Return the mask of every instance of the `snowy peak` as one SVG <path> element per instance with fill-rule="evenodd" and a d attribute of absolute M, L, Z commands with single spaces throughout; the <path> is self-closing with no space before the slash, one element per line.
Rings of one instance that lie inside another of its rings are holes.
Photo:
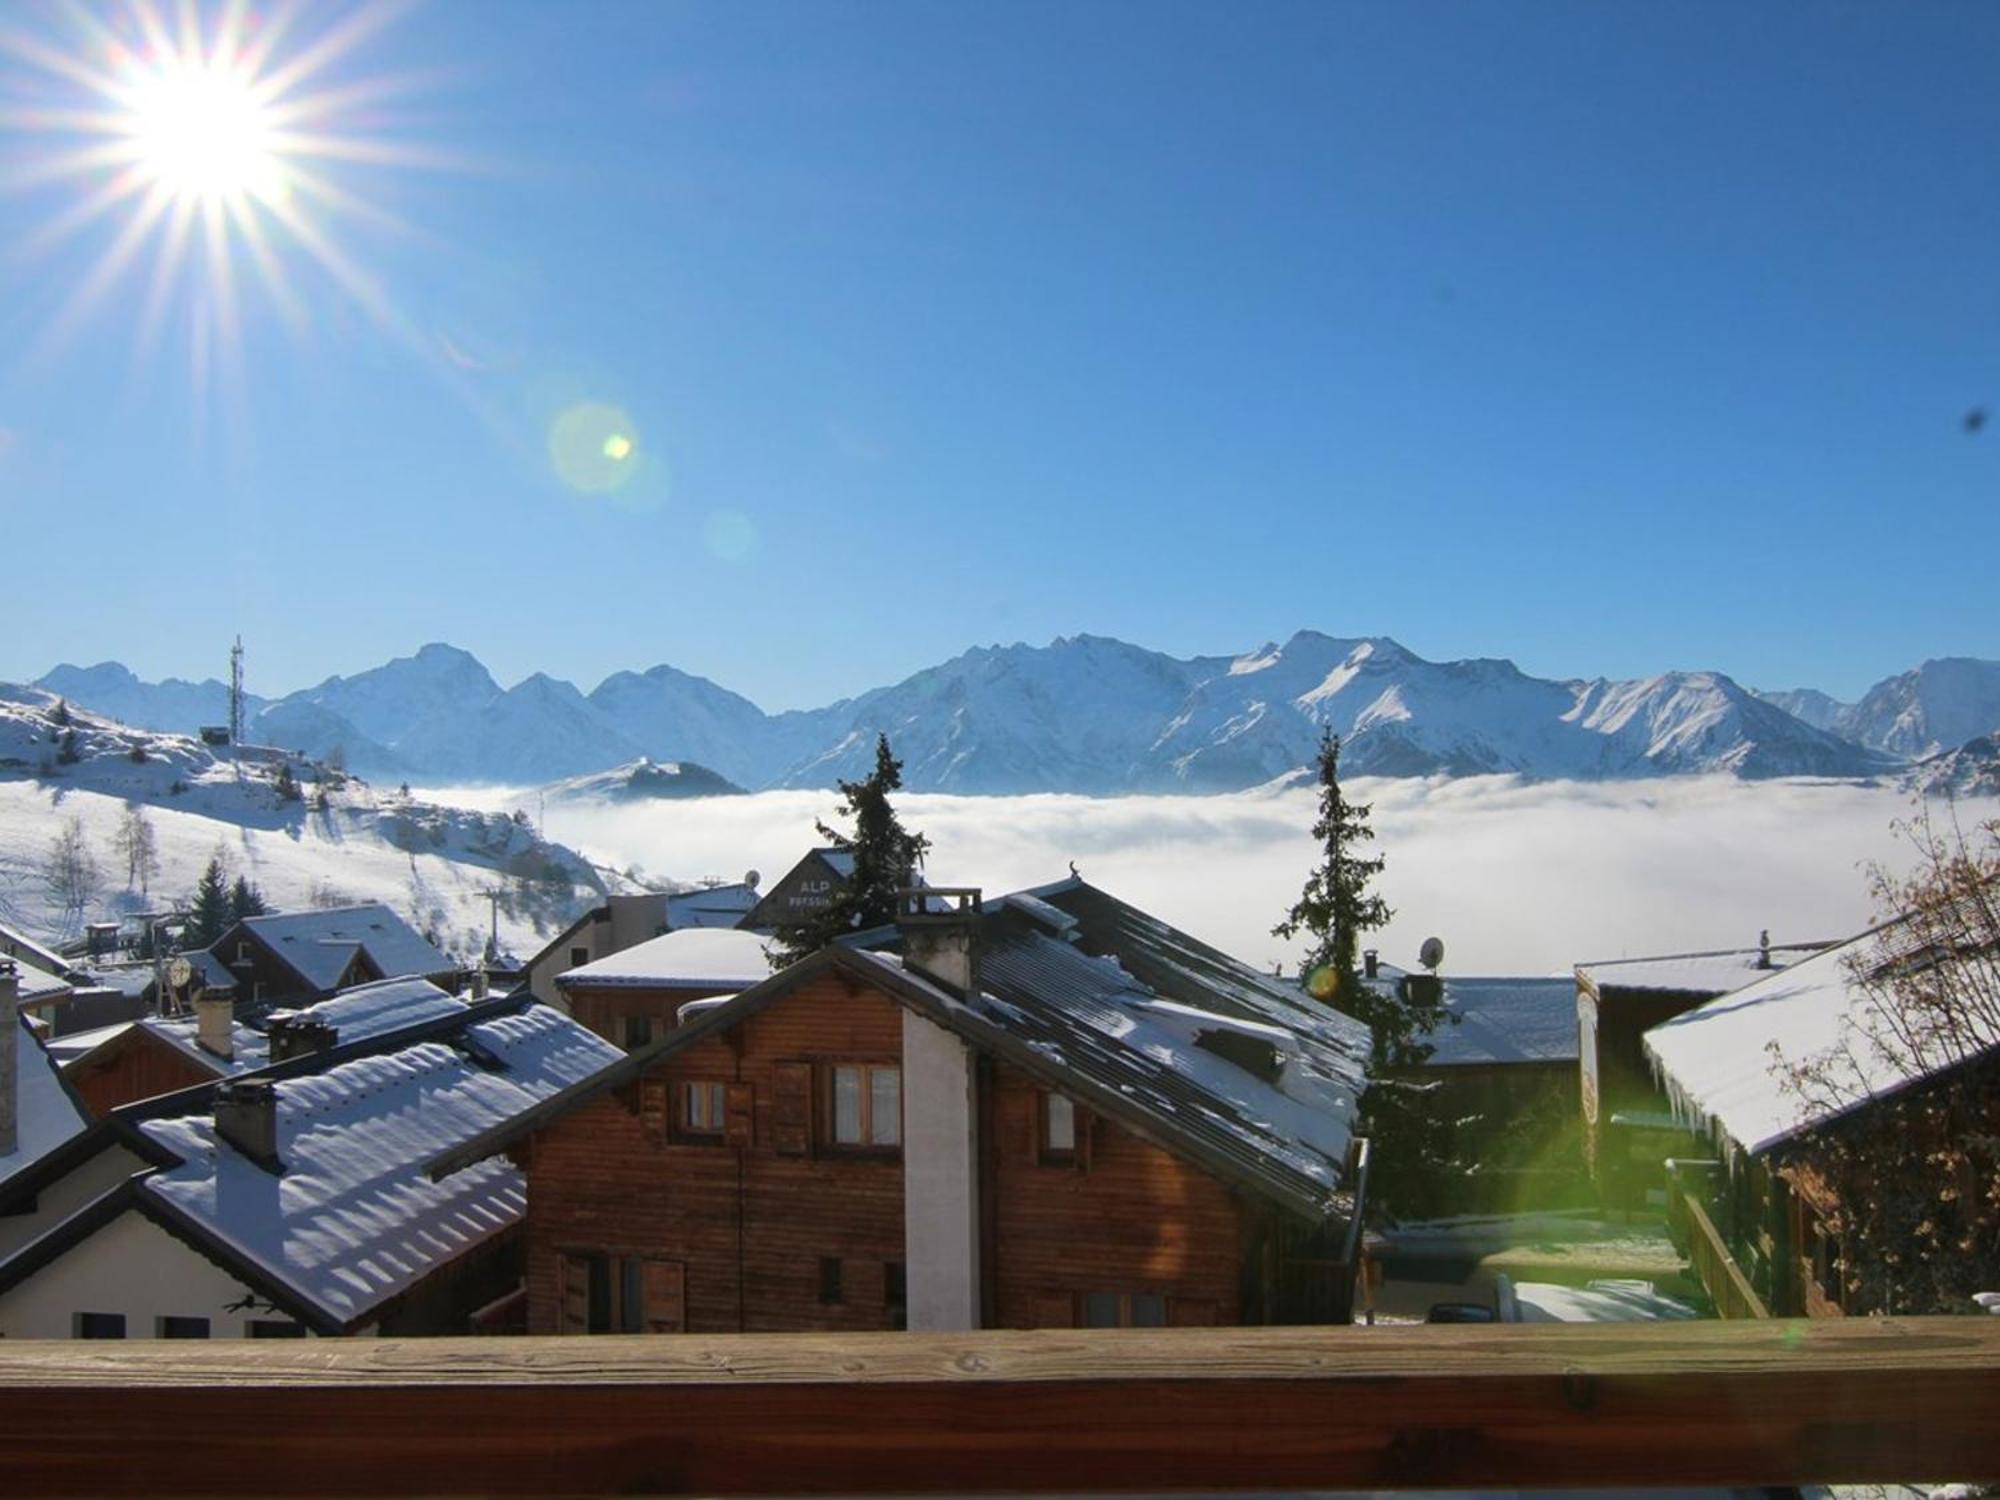
<path fill-rule="evenodd" d="M 2000 728 L 2000 662 L 1953 657 L 1930 660 L 1915 669 L 1877 683 L 1853 708 L 1842 713 L 1834 729 L 1845 738 L 1895 756 L 1919 759 L 1952 750 Z"/>
<path fill-rule="evenodd" d="M 108 661 L 84 668 L 62 663 L 33 684 L 61 698 L 67 698 L 123 723 L 164 732 L 194 734 L 202 725 L 229 723 L 229 691 L 225 684 L 211 678 L 197 683 L 171 677 L 158 683 L 145 683 L 120 662 Z M 246 694 L 246 710 L 253 713 L 263 700 Z"/>

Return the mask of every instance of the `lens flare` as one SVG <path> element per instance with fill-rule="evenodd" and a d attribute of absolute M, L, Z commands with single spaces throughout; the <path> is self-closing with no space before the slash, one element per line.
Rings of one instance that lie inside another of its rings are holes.
<path fill-rule="evenodd" d="M 1306 981 L 1306 987 L 1309 993 L 1318 1000 L 1330 1002 L 1338 992 L 1339 978 L 1337 971 L 1331 965 L 1320 965 L 1311 970 Z"/>
<path fill-rule="evenodd" d="M 569 489 L 588 495 L 610 495 L 629 483 L 639 466 L 640 448 L 634 424 L 622 409 L 602 402 L 582 402 L 566 408 L 552 421 L 548 436 L 548 453 L 557 478 Z"/>

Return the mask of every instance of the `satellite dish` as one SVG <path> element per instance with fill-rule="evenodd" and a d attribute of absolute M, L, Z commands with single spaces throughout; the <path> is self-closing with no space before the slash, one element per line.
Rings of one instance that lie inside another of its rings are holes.
<path fill-rule="evenodd" d="M 743 884 L 750 889 L 755 890 L 759 885 L 761 878 L 760 872 L 754 868 L 747 871 L 743 879 Z"/>
<path fill-rule="evenodd" d="M 1427 969 L 1434 973 L 1442 963 L 1445 950 L 1441 939 L 1434 936 L 1424 939 L 1419 952 L 1419 961 Z"/>
<path fill-rule="evenodd" d="M 183 956 L 173 959 L 168 967 L 167 976 L 170 984 L 175 990 L 185 989 L 193 977 L 193 965 L 189 959 Z"/>

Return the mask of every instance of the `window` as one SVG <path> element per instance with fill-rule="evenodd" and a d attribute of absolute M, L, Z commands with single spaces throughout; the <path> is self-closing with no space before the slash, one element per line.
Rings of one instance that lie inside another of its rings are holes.
<path fill-rule="evenodd" d="M 302 1324 L 288 1320 L 263 1320 L 253 1319 L 246 1323 L 247 1335 L 254 1339 L 281 1338 L 305 1338 L 306 1331 Z"/>
<path fill-rule="evenodd" d="M 844 1300 L 843 1277 L 843 1262 L 837 1257 L 821 1257 L 819 1261 L 818 1299 L 821 1304 L 838 1304 Z"/>
<path fill-rule="evenodd" d="M 560 1312 L 562 1333 L 663 1333 L 683 1331 L 685 1309 L 685 1264 L 642 1256 L 592 1252 L 564 1252 L 560 1258 Z"/>
<path fill-rule="evenodd" d="M 652 1040 L 652 1018 L 648 1016 L 633 1016 L 629 1015 L 622 1018 L 623 1045 L 627 1051 L 637 1050 L 650 1044 Z"/>
<path fill-rule="evenodd" d="M 900 1071 L 898 1067 L 841 1063 L 830 1068 L 830 1087 L 828 1092 L 829 1138 L 832 1145 L 863 1150 L 884 1150 L 899 1147 L 901 1138 Z"/>
<path fill-rule="evenodd" d="M 884 1303 L 891 1328 L 901 1330 L 907 1327 L 907 1291 L 905 1262 L 884 1262 Z"/>
<path fill-rule="evenodd" d="M 1160 1327 L 1166 1324 L 1166 1299 L 1159 1294 L 1092 1292 L 1084 1295 L 1084 1327 Z"/>
<path fill-rule="evenodd" d="M 1044 1092 L 1041 1096 L 1041 1136 L 1040 1159 L 1043 1165 L 1073 1165 L 1076 1159 L 1077 1117 L 1074 1103 L 1065 1096 L 1055 1092 Z"/>
<path fill-rule="evenodd" d="M 79 1339 L 122 1339 L 126 1337 L 126 1317 L 121 1314 L 80 1312 L 75 1315 L 75 1337 Z"/>
<path fill-rule="evenodd" d="M 726 1128 L 726 1085 L 719 1082 L 687 1082 L 680 1086 L 681 1097 L 678 1122 L 682 1133 L 689 1136 L 721 1137 Z"/>
<path fill-rule="evenodd" d="M 590 962 L 589 948 L 581 946 L 573 946 L 570 950 L 569 957 L 570 967 L 580 967 Z"/>
<path fill-rule="evenodd" d="M 157 1319 L 156 1336 L 162 1339 L 206 1339 L 210 1337 L 210 1321 L 207 1317 L 184 1316 L 162 1316 Z"/>

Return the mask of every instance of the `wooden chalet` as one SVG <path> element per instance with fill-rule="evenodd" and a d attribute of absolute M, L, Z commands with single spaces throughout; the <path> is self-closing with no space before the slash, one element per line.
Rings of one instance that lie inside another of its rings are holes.
<path fill-rule="evenodd" d="M 520 1298 L 522 1179 L 512 1164 L 492 1159 L 436 1180 L 423 1167 L 436 1153 L 523 1113 L 613 1062 L 621 1054 L 558 1013 L 523 996 L 463 1005 L 414 1025 L 294 1055 L 250 1073 L 124 1107 L 64 1137 L 20 1170 L 0 1178 L 0 1339 L 277 1337 L 468 1332 Z"/>
<path fill-rule="evenodd" d="M 895 930 L 828 947 L 728 1000 L 699 1008 L 663 1040 L 433 1164 L 448 1173 L 505 1150 L 528 1179 L 528 1327 L 537 1332 L 683 1332 L 1344 1322 L 1350 1316 L 1367 1156 L 1350 1129 L 1369 1041 L 1362 1026 L 1076 879 L 982 905 L 977 892 L 925 891 Z"/>
<path fill-rule="evenodd" d="M 851 851 L 828 847 L 813 848 L 771 888 L 741 920 L 742 928 L 766 932 L 802 922 L 837 901 L 853 877 L 854 861 Z"/>
<path fill-rule="evenodd" d="M 1873 1003 L 1856 973 L 1889 962 L 1935 965 L 1935 953 L 1897 954 L 1897 923 L 1892 923 L 1769 974 L 1648 1031 L 1643 1044 L 1678 1117 L 1702 1139 L 1696 1160 L 1676 1162 L 1672 1183 L 1674 1219 L 1697 1272 L 1723 1316 L 1830 1316 L 1887 1311 L 1847 1286 L 1842 1227 L 1856 1211 L 1816 1169 L 1809 1137 L 1937 1131 L 1936 1118 L 1922 1108 L 1898 1109 L 1949 1094 L 1969 1128 L 1988 1137 L 2000 1129 L 2000 1036 L 1967 1037 L 1957 1061 L 1926 1066 L 1907 1056 L 1892 1057 L 1854 1031 Z M 1932 1184 L 1940 1202 L 1992 1190 L 1993 1185 L 1946 1174 Z M 1836 1087 L 1803 1090 L 1790 1081 L 1790 1069 L 1822 1059 Z M 1927 1132 L 1921 1143 L 1952 1144 Z"/>
<path fill-rule="evenodd" d="M 97 1118 L 126 1104 L 255 1071 L 300 1054 L 367 1040 L 464 1013 L 464 1004 L 424 978 L 380 980 L 346 989 L 327 999 L 296 1010 L 268 1011 L 249 1020 L 237 1019 L 231 992 L 199 991 L 192 1017 L 149 1017 L 64 1041 L 64 1075 Z"/>
<path fill-rule="evenodd" d="M 733 928 L 689 928 L 670 932 L 559 975 L 555 985 L 569 1013 L 592 1031 L 631 1052 L 673 1031 L 682 1007 L 697 1001 L 732 995 L 760 984 L 771 972 L 766 938 L 756 933 Z"/>
<path fill-rule="evenodd" d="M 1604 1204 L 1622 1211 L 1665 1207 L 1660 1164 L 1669 1157 L 1690 1152 L 1691 1141 L 1660 1088 L 1645 1052 L 1643 1037 L 1652 1028 L 1828 946 L 1824 943 L 1772 945 L 1766 941 L 1757 947 L 1585 963 L 1575 968 L 1578 1057 L 1577 1072 L 1585 1161 Z"/>
<path fill-rule="evenodd" d="M 383 979 L 414 976 L 455 988 L 460 968 L 385 904 L 365 904 L 243 918 L 205 951 L 233 977 L 240 1008 L 307 1004 L 353 986 Z"/>
<path fill-rule="evenodd" d="M 652 892 L 611 896 L 601 905 L 584 912 L 523 966 L 518 978 L 541 1002 L 562 1008 L 568 1002 L 557 981 L 563 974 L 628 950 L 667 933 L 696 929 L 735 929 L 758 902 L 754 878 L 742 882 L 715 884 L 680 892 Z"/>

